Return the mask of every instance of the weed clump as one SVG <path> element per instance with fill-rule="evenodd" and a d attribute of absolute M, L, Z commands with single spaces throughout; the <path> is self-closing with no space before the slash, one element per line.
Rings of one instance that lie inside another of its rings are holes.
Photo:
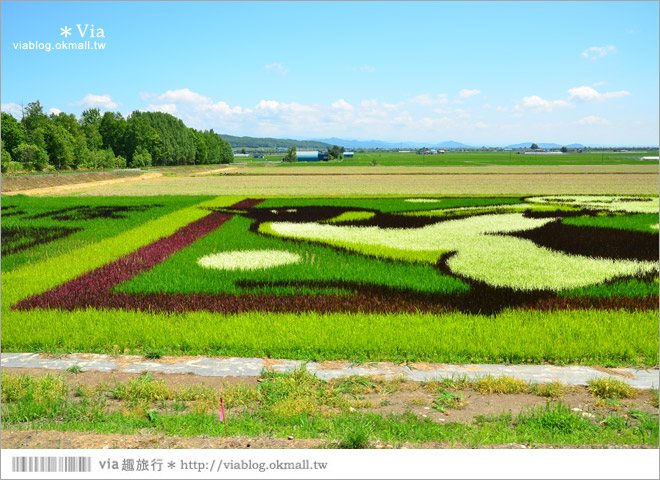
<path fill-rule="evenodd" d="M 610 378 L 598 378 L 598 379 L 589 380 L 587 389 L 593 396 L 605 399 L 612 399 L 633 398 L 637 397 L 638 393 L 637 389 L 634 388 L 622 381 Z"/>
<path fill-rule="evenodd" d="M 527 393 L 530 387 L 529 383 L 521 380 L 506 376 L 496 378 L 490 375 L 476 380 L 474 387 L 479 393 L 486 394 L 491 394 L 495 393 L 504 394 Z"/>
<path fill-rule="evenodd" d="M 530 393 L 539 396 L 551 398 L 557 398 L 563 396 L 567 389 L 567 388 L 564 384 L 555 381 L 555 382 L 539 384 L 532 384 L 530 387 Z"/>
<path fill-rule="evenodd" d="M 371 445 L 371 438 L 373 434 L 374 424 L 369 421 L 365 420 L 354 423 L 348 430 L 342 439 L 337 444 L 337 448 L 342 449 L 368 449 Z"/>
<path fill-rule="evenodd" d="M 456 409 L 461 409 L 466 408 L 467 402 L 462 393 L 456 393 L 445 390 L 442 390 L 438 395 L 434 401 L 432 408 L 439 411 L 444 413 L 447 408 Z"/>

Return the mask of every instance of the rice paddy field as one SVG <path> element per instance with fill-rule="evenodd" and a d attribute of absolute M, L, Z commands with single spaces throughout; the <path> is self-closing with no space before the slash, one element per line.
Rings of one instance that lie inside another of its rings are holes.
<path fill-rule="evenodd" d="M 419 155 L 413 150 L 408 152 L 399 152 L 371 151 L 355 153 L 353 157 L 329 162 L 308 162 L 308 166 L 317 166 L 325 164 L 336 164 L 346 166 L 363 166 L 376 164 L 385 166 L 404 165 L 438 165 L 442 166 L 453 165 L 478 166 L 493 165 L 575 165 L 658 164 L 658 160 L 644 160 L 643 157 L 658 157 L 658 150 L 638 150 L 625 152 L 607 151 L 593 151 L 582 153 L 568 153 L 560 155 L 527 154 L 518 154 L 514 151 L 448 151 L 443 154 L 425 155 Z M 274 161 L 280 160 L 282 155 L 267 155 L 265 160 Z M 249 163 L 259 163 L 250 159 L 247 159 Z M 284 164 L 287 168 L 295 164 L 289 164 Z"/>
<path fill-rule="evenodd" d="M 217 355 L 300 359 L 304 360 L 415 361 L 463 363 L 540 363 L 651 367 L 658 366 L 658 197 L 649 195 L 545 195 L 433 196 L 423 195 L 390 197 L 190 196 L 2 197 L 2 351 L 11 352 L 159 353 L 165 355 Z"/>

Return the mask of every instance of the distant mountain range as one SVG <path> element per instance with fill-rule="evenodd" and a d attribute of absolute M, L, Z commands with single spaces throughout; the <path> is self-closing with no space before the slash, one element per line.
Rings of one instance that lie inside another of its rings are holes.
<path fill-rule="evenodd" d="M 300 140 L 288 139 L 266 138 L 243 136 L 242 137 L 223 134 L 220 134 L 220 137 L 229 142 L 233 148 L 268 148 L 272 149 L 279 148 L 289 148 L 295 145 L 297 149 L 316 150 L 325 150 L 331 148 L 333 145 L 324 142 L 313 140 Z"/>
<path fill-rule="evenodd" d="M 449 149 L 460 148 L 476 148 L 459 142 L 452 141 L 436 142 L 387 142 L 375 140 L 350 140 L 333 137 L 325 139 L 315 139 L 321 142 L 342 146 L 346 148 L 363 148 L 368 149 L 381 148 L 386 149 L 409 148 L 421 148 L 425 147 L 432 148 L 445 148 Z"/>
<path fill-rule="evenodd" d="M 408 141 L 398 142 L 388 142 L 377 140 L 351 140 L 334 137 L 321 139 L 310 139 L 304 140 L 254 137 L 246 136 L 235 136 L 224 134 L 219 134 L 222 138 L 228 141 L 234 149 L 246 148 L 285 149 L 295 146 L 300 150 L 326 150 L 335 145 L 342 146 L 348 149 L 415 149 L 425 147 L 443 149 L 469 149 L 480 148 L 484 145 L 473 146 L 454 141 L 430 142 L 412 142 Z M 571 149 L 587 148 L 584 144 L 575 143 L 571 144 L 543 143 L 536 142 L 539 148 L 547 148 L 558 149 L 564 146 Z M 524 142 L 501 147 L 514 149 L 523 148 L 529 148 L 533 142 Z M 590 145 L 597 148 L 608 147 L 622 148 L 624 147 L 631 148 L 631 146 L 618 146 Z M 492 144 L 485 146 L 498 147 Z"/>
<path fill-rule="evenodd" d="M 477 148 L 453 141 L 436 142 L 388 142 L 376 140 L 350 140 L 333 137 L 325 139 L 316 139 L 302 140 L 288 139 L 266 138 L 243 136 L 235 136 L 224 134 L 220 134 L 221 138 L 225 139 L 231 144 L 232 148 L 288 148 L 295 145 L 297 149 L 308 149 L 323 150 L 328 149 L 335 145 L 341 146 L 352 149 L 374 149 L 378 148 L 387 149 L 394 149 L 403 148 L 410 149 L 427 147 L 430 148 L 443 148 L 447 149 L 468 148 Z"/>

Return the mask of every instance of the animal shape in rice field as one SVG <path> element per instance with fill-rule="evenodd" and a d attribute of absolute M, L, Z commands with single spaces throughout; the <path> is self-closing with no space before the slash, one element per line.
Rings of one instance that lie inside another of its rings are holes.
<path fill-rule="evenodd" d="M 259 227 L 259 232 L 280 237 L 317 242 L 368 254 L 370 249 L 378 249 L 379 255 L 399 260 L 406 259 L 400 252 L 410 252 L 412 261 L 436 263 L 445 255 L 447 266 L 453 273 L 498 287 L 507 287 L 523 291 L 538 290 L 559 290 L 582 287 L 601 283 L 619 277 L 643 275 L 659 271 L 657 261 L 595 257 L 584 255 L 575 255 L 541 246 L 530 240 L 516 236 L 516 232 L 523 232 L 541 228 L 551 222 L 561 221 L 560 217 L 528 218 L 521 212 L 474 216 L 434 223 L 420 228 L 382 228 L 377 226 L 335 225 L 325 223 L 276 221 L 264 222 Z"/>

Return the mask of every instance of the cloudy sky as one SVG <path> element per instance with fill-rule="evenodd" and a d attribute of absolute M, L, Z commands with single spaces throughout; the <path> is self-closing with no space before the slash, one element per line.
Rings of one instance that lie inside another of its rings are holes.
<path fill-rule="evenodd" d="M 91 106 L 128 114 L 135 110 L 163 111 L 177 116 L 191 126 L 237 135 L 312 138 L 376 139 L 396 142 L 454 140 L 475 145 L 500 145 L 522 141 L 625 145 L 657 145 L 659 124 L 658 2 L 197 2 L 1 2 L 1 110 L 16 113 L 21 103 L 39 100 L 47 110 L 77 113 Z M 58 42 L 80 42 L 91 41 L 91 50 L 56 49 Z M 94 41 L 105 45 L 93 50 Z"/>

